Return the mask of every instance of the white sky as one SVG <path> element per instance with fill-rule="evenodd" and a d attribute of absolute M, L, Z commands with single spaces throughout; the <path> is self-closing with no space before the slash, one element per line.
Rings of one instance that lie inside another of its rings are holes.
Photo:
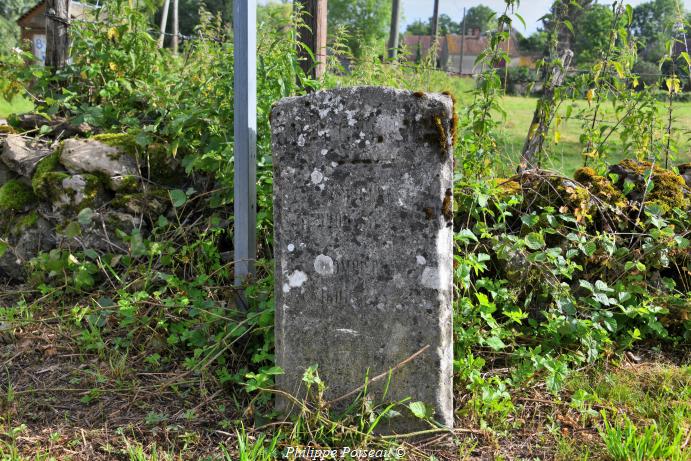
<path fill-rule="evenodd" d="M 524 19 L 528 30 L 523 30 L 523 26 L 519 21 L 515 23 L 517 30 L 524 34 L 533 32 L 542 24 L 537 22 L 548 10 L 554 0 L 521 0 L 519 9 L 517 11 Z M 487 0 L 483 1 L 469 0 L 440 0 L 440 14 L 447 14 L 456 22 L 461 21 L 464 7 L 468 8 L 479 5 L 485 5 L 497 11 L 503 11 L 505 6 L 504 0 Z M 433 15 L 434 0 L 402 0 L 403 11 L 402 30 L 405 30 L 406 25 L 419 19 L 426 20 Z M 629 0 L 628 3 L 634 6 L 644 2 L 647 0 Z M 691 0 L 682 0 L 687 10 L 691 9 Z M 602 0 L 598 2 L 607 5 L 612 4 L 613 0 Z"/>

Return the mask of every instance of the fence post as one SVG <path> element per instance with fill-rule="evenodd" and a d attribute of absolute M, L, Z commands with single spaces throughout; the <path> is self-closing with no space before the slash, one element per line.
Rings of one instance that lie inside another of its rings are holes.
<path fill-rule="evenodd" d="M 256 109 L 256 0 L 234 0 L 233 19 L 234 49 L 234 218 L 234 241 L 235 281 L 236 285 L 241 285 L 248 275 L 253 274 L 256 255 L 256 134 L 257 130 Z"/>
<path fill-rule="evenodd" d="M 315 79 L 319 79 L 325 73 L 326 67 L 327 16 L 327 0 L 296 0 L 302 7 L 301 9 L 305 14 L 303 18 L 305 26 L 299 29 L 299 40 L 308 47 L 315 57 L 311 57 L 308 50 L 301 48 L 299 50 L 300 65 L 306 74 Z"/>
<path fill-rule="evenodd" d="M 68 30 L 69 20 L 68 12 L 69 4 L 69 0 L 46 0 L 46 52 L 45 65 L 55 70 L 64 68 L 67 62 L 69 42 Z"/>

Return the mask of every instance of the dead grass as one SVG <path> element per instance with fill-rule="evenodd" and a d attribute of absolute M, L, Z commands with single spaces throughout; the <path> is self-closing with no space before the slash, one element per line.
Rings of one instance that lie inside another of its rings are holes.
<path fill-rule="evenodd" d="M 223 459 L 222 447 L 228 447 L 230 459 L 238 459 L 237 431 L 247 428 L 247 439 L 254 442 L 263 433 L 269 441 L 280 427 L 285 433 L 292 429 L 265 418 L 247 400 L 241 390 L 222 386 L 209 374 L 187 375 L 180 363 L 171 363 L 162 370 L 151 371 L 142 354 L 130 356 L 108 346 L 101 352 L 83 350 L 76 329 L 57 320 L 56 311 L 42 313 L 4 338 L 0 347 L 0 460 L 200 460 Z M 490 428 L 482 427 L 477 416 L 467 411 L 463 388 L 457 391 L 457 418 L 454 434 L 436 434 L 409 442 L 407 459 L 470 460 L 499 459 L 609 459 L 598 431 L 602 424 L 598 412 L 625 413 L 640 424 L 666 417 L 671 410 L 681 408 L 691 419 L 691 371 L 688 354 L 671 358 L 665 354 L 650 353 L 640 362 L 611 363 L 603 369 L 587 369 L 573 375 L 560 395 L 552 395 L 540 384 L 511 392 L 516 409 L 507 420 L 491 422 Z M 573 404 L 573 396 L 580 388 L 595 397 L 584 408 Z M 278 445 L 284 447 L 290 438 L 286 435 Z"/>

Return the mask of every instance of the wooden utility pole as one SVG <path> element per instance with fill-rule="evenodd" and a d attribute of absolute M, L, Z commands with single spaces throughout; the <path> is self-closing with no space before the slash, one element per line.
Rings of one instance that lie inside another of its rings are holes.
<path fill-rule="evenodd" d="M 67 63 L 69 43 L 68 29 L 69 21 L 69 0 L 46 0 L 46 52 L 45 65 L 55 70 L 63 68 Z"/>
<path fill-rule="evenodd" d="M 178 54 L 179 40 L 179 0 L 173 0 L 173 33 L 172 42 L 173 52 L 176 56 Z"/>
<path fill-rule="evenodd" d="M 299 7 L 303 13 L 304 26 L 299 31 L 299 41 L 309 48 L 309 51 L 301 47 L 299 51 L 300 65 L 306 74 L 315 79 L 319 79 L 325 73 L 326 67 L 327 18 L 327 0 L 295 0 L 295 5 Z M 310 55 L 310 51 L 314 54 L 314 58 Z"/>
<path fill-rule="evenodd" d="M 390 32 L 388 44 L 388 58 L 394 60 L 397 56 L 399 45 L 399 36 L 400 14 L 400 0 L 392 0 L 392 11 Z"/>
<path fill-rule="evenodd" d="M 434 10 L 432 20 L 431 29 L 431 33 L 433 40 L 435 42 L 438 34 L 439 11 L 439 0 L 435 0 L 434 5 Z"/>
<path fill-rule="evenodd" d="M 158 43 L 158 49 L 163 48 L 164 44 L 166 28 L 167 28 L 167 22 L 169 11 L 170 0 L 165 0 L 161 20 L 160 29 L 160 33 Z"/>
<path fill-rule="evenodd" d="M 236 285 L 241 285 L 254 271 L 256 256 L 256 139 L 257 134 L 256 89 L 256 0 L 234 0 L 233 7 L 234 59 L 234 196 L 234 272 Z"/>
<path fill-rule="evenodd" d="M 465 40 L 467 31 L 466 26 L 466 6 L 463 10 L 463 15 L 461 35 L 461 44 L 460 57 L 459 72 L 462 76 L 463 72 L 463 63 L 465 55 Z"/>

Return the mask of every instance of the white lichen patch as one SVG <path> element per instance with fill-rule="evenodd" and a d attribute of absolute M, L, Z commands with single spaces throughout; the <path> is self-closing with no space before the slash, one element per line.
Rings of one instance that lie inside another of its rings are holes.
<path fill-rule="evenodd" d="M 287 245 L 287 248 L 288 252 L 293 252 L 295 249 L 295 245 L 291 243 Z"/>
<path fill-rule="evenodd" d="M 289 275 L 286 283 L 284 283 L 282 289 L 284 293 L 288 293 L 293 288 L 298 288 L 302 286 L 308 279 L 307 274 L 299 270 L 295 270 L 292 274 Z"/>
<path fill-rule="evenodd" d="M 304 134 L 300 134 L 297 142 L 298 146 L 303 147 L 304 147 L 306 140 L 305 136 Z"/>
<path fill-rule="evenodd" d="M 314 268 L 317 273 L 323 276 L 332 275 L 334 272 L 334 264 L 332 258 L 326 255 L 320 254 L 315 258 L 314 263 Z"/>
<path fill-rule="evenodd" d="M 324 156 L 326 156 L 328 153 L 328 149 L 322 149 L 321 151 L 321 155 Z"/>
<path fill-rule="evenodd" d="M 421 255 L 417 255 L 416 258 L 417 264 L 420 265 L 425 265 L 426 263 L 426 259 L 425 257 Z"/>
<path fill-rule="evenodd" d="M 310 174 L 311 182 L 314 184 L 319 184 L 324 178 L 324 176 L 322 172 L 317 169 L 316 169 Z"/>

